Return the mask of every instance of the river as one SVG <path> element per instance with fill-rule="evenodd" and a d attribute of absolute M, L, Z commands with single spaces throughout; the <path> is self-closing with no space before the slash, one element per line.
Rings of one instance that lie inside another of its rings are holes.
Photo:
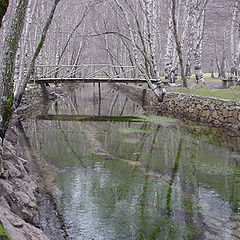
<path fill-rule="evenodd" d="M 107 240 L 204 239 L 215 239 L 230 240 L 240 239 L 240 155 L 239 148 L 229 145 L 219 143 L 218 136 L 212 137 L 188 130 L 180 120 L 165 117 L 146 115 L 143 109 L 124 95 L 119 92 L 114 91 L 106 85 L 101 85 L 101 102 L 99 96 L 98 88 L 90 84 L 86 84 L 50 106 L 49 109 L 36 118 L 24 123 L 24 130 L 34 151 L 52 167 L 57 169 L 53 175 L 53 196 L 57 203 L 56 207 L 64 222 L 67 239 L 80 240 Z M 48 225 L 46 217 L 44 225 Z M 59 239 L 56 235 L 51 239 Z"/>

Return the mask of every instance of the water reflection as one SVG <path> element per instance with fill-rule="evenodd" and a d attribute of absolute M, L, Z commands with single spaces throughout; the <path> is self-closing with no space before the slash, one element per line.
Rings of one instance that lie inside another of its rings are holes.
<path fill-rule="evenodd" d="M 25 128 L 30 139 L 32 145 L 45 159 L 65 171 L 56 178 L 56 185 L 59 190 L 59 198 L 58 208 L 64 217 L 70 239 L 192 239 L 240 239 L 240 178 L 239 153 L 225 146 L 218 146 L 208 142 L 206 136 L 195 136 L 183 130 L 177 121 L 159 117 L 144 117 L 142 109 L 119 92 L 113 92 L 110 88 L 102 87 L 101 98 L 97 97 L 97 90 L 90 85 L 76 90 L 67 97 L 54 104 L 45 115 L 27 123 L 31 127 Z"/>

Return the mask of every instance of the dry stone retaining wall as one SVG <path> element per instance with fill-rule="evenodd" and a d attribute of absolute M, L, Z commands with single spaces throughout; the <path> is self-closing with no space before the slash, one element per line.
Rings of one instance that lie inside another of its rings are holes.
<path fill-rule="evenodd" d="M 181 93 L 174 93 L 176 92 L 167 93 L 164 99 L 163 103 L 159 102 L 155 95 L 153 94 L 151 90 L 132 85 L 119 84 L 117 88 L 118 88 L 132 96 L 137 102 L 143 106 L 148 106 L 157 107 L 160 112 L 171 114 L 173 116 L 207 124 L 210 126 L 224 129 L 225 130 L 229 130 L 235 136 L 240 136 L 240 101 L 236 101 L 196 95 L 192 95 Z"/>

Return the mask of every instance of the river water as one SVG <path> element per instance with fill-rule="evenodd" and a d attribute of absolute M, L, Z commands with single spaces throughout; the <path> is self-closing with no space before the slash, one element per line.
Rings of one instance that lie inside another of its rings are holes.
<path fill-rule="evenodd" d="M 63 218 L 68 239 L 79 240 L 109 240 L 198 239 L 214 239 L 231 240 L 240 239 L 240 153 L 237 147 L 220 144 L 217 135 L 215 138 L 186 130 L 183 123 L 178 120 L 165 117 L 146 115 L 142 108 L 122 94 L 114 91 L 106 85 L 102 86 L 101 93 L 101 101 L 99 101 L 98 89 L 87 83 L 85 86 L 75 90 L 66 97 L 53 104 L 49 109 L 33 120 L 29 120 L 25 125 L 25 130 L 32 148 L 49 164 L 49 169 L 55 168 L 53 195 L 57 202 L 57 210 Z M 59 239 L 56 235 L 51 239 Z"/>

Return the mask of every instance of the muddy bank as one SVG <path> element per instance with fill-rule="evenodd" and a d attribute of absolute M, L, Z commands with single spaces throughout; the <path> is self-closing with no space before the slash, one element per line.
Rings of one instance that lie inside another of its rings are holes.
<path fill-rule="evenodd" d="M 62 86 L 53 86 L 48 89 L 48 95 L 43 95 L 40 88 L 33 86 L 29 88 L 24 96 L 23 101 L 19 108 L 15 111 L 3 145 L 3 167 L 4 171 L 0 177 L 0 226 L 2 230 L 0 233 L 0 238 L 18 240 L 44 240 L 50 239 L 42 230 L 45 223 L 40 219 L 44 211 L 50 213 L 48 217 L 54 216 L 52 219 L 53 224 L 52 228 L 56 228 L 58 239 L 64 239 L 64 232 L 61 218 L 58 214 L 54 206 L 54 200 L 50 193 L 50 189 L 46 186 L 50 186 L 42 176 L 41 172 L 46 170 L 50 171 L 53 178 L 55 169 L 51 168 L 47 163 L 40 165 L 36 162 L 40 162 L 37 156 L 28 149 L 23 149 L 19 141 L 19 135 L 22 135 L 21 126 L 19 120 L 23 120 L 37 115 L 47 109 L 51 102 L 63 96 L 74 88 L 79 86 L 74 84 L 68 85 L 66 84 Z M 26 136 L 21 136 L 21 139 L 27 140 Z M 44 226 L 46 231 L 48 226 Z M 49 178 L 49 183 L 52 181 Z"/>

